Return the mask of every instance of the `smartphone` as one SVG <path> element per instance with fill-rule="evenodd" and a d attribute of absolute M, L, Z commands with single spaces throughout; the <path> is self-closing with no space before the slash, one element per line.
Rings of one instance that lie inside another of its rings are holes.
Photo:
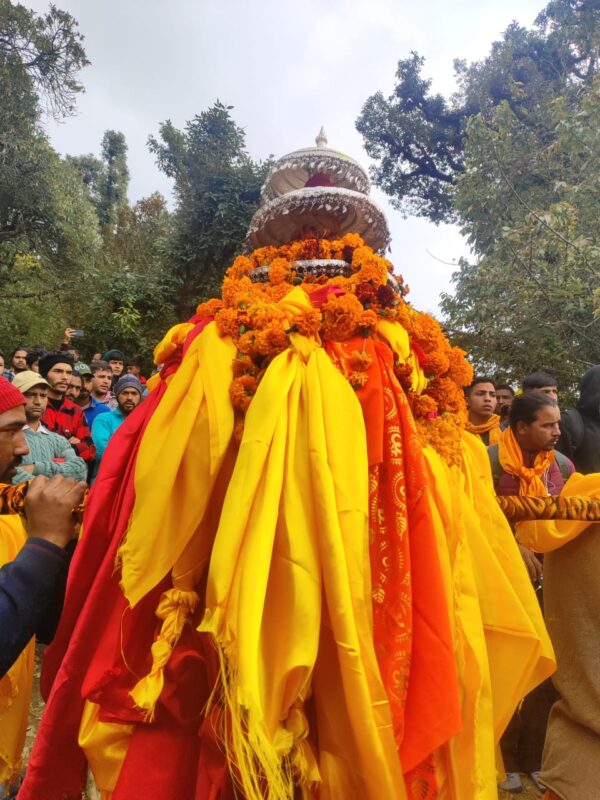
<path fill-rule="evenodd" d="M 84 335 L 84 331 L 80 329 L 72 329 L 70 334 L 74 337 L 83 337 Z"/>

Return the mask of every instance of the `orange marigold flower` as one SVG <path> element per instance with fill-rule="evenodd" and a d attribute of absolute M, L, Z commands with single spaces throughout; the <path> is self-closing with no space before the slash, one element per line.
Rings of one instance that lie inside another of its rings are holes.
<path fill-rule="evenodd" d="M 248 391 L 244 383 L 245 379 L 250 378 L 256 383 L 255 379 L 250 376 L 242 376 L 233 380 L 229 389 L 230 398 L 233 406 L 245 413 L 250 403 L 254 393 L 253 391 Z"/>
<path fill-rule="evenodd" d="M 431 414 L 435 414 L 438 410 L 438 406 L 435 400 L 431 397 L 425 394 L 420 395 L 414 395 L 412 399 L 412 405 L 413 415 L 417 418 L 426 418 Z"/>
<path fill-rule="evenodd" d="M 265 247 L 255 249 L 250 257 L 253 268 L 269 264 L 276 256 L 278 252 L 277 248 L 273 246 L 265 246 Z"/>
<path fill-rule="evenodd" d="M 466 353 L 460 347 L 452 347 L 448 355 L 449 361 L 449 372 L 454 381 L 461 387 L 469 386 L 472 382 L 473 378 L 473 366 L 465 359 Z"/>
<path fill-rule="evenodd" d="M 290 262 L 283 258 L 275 258 L 271 263 L 269 270 L 269 281 L 274 285 L 280 284 L 287 280 L 291 270 L 291 266 Z"/>
<path fill-rule="evenodd" d="M 237 341 L 237 345 L 239 352 L 252 357 L 255 352 L 255 340 L 257 335 L 255 331 L 248 331 L 239 336 Z"/>
<path fill-rule="evenodd" d="M 292 284 L 285 282 L 275 286 L 267 285 L 267 292 L 269 297 L 275 302 L 279 302 L 284 297 L 294 288 Z"/>
<path fill-rule="evenodd" d="M 321 312 L 316 308 L 310 308 L 305 310 L 291 319 L 291 324 L 301 335 L 309 337 L 314 337 L 318 335 L 321 325 Z"/>
<path fill-rule="evenodd" d="M 230 308 L 223 308 L 216 315 L 215 320 L 221 336 L 229 336 L 235 339 L 239 334 L 238 312 L 234 309 Z"/>
<path fill-rule="evenodd" d="M 233 360 L 232 364 L 233 374 L 235 378 L 237 378 L 243 375 L 252 375 L 256 377 L 258 371 L 256 366 L 250 357 L 246 354 L 238 353 L 238 356 Z"/>
<path fill-rule="evenodd" d="M 412 368 L 410 364 L 401 364 L 399 363 L 395 365 L 394 370 L 396 376 L 402 387 L 406 390 L 412 388 Z"/>
<path fill-rule="evenodd" d="M 253 329 L 261 330 L 271 326 L 275 323 L 283 324 L 284 316 L 282 312 L 272 303 L 268 303 L 258 302 L 250 307 L 249 312 L 250 324 Z"/>
<path fill-rule="evenodd" d="M 371 281 L 379 285 L 385 284 L 387 280 L 387 271 L 382 264 L 367 263 L 362 265 L 355 275 L 356 281 L 365 282 Z"/>
<path fill-rule="evenodd" d="M 261 331 L 256 332 L 253 343 L 253 349 L 255 353 L 259 355 L 272 357 L 286 349 L 289 345 L 289 340 L 286 331 L 280 325 L 274 325 Z"/>
<path fill-rule="evenodd" d="M 426 371 L 428 375 L 441 375 L 449 370 L 450 362 L 447 353 L 443 352 L 441 349 L 434 350 L 427 353 L 427 366 Z"/>
<path fill-rule="evenodd" d="M 462 461 L 461 438 L 461 428 L 456 418 L 449 414 L 443 414 L 433 419 L 416 419 L 417 427 L 421 440 L 432 447 L 449 465 L 459 465 Z"/>
<path fill-rule="evenodd" d="M 354 371 L 349 373 L 348 380 L 354 389 L 358 389 L 363 387 L 367 383 L 368 379 L 368 374 L 364 372 L 358 371 Z"/>
<path fill-rule="evenodd" d="M 202 317 L 214 316 L 223 306 L 223 302 L 219 299 L 214 298 L 198 305 L 196 311 L 197 314 Z"/>
<path fill-rule="evenodd" d="M 361 328 L 372 329 L 376 327 L 378 320 L 378 314 L 372 309 L 367 310 L 363 310 L 360 315 L 359 322 L 359 327 Z"/>
<path fill-rule="evenodd" d="M 341 341 L 353 336 L 358 326 L 363 309 L 357 298 L 351 292 L 338 297 L 330 297 L 321 309 L 323 318 L 322 332 L 325 338 Z"/>
<path fill-rule="evenodd" d="M 241 277 L 251 270 L 255 265 L 251 259 L 242 255 L 237 256 L 232 265 L 227 272 L 230 277 L 235 278 Z"/>
<path fill-rule="evenodd" d="M 355 350 L 350 355 L 348 362 L 351 369 L 357 371 L 362 371 L 367 370 L 372 363 L 372 357 L 364 351 Z"/>
<path fill-rule="evenodd" d="M 222 288 L 222 298 L 225 306 L 238 308 L 241 304 L 248 304 L 254 294 L 252 281 L 247 277 L 235 278 L 225 277 Z"/>

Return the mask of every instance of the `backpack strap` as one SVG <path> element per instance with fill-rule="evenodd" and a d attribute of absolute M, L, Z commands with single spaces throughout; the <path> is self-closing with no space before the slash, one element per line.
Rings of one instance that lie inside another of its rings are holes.
<path fill-rule="evenodd" d="M 493 445 L 487 448 L 490 461 L 493 481 L 494 487 L 496 487 L 501 475 L 502 471 L 499 460 L 498 443 Z"/>
<path fill-rule="evenodd" d="M 559 451 L 555 450 L 556 464 L 559 466 L 563 480 L 566 481 L 570 476 L 570 461 L 564 454 Z"/>

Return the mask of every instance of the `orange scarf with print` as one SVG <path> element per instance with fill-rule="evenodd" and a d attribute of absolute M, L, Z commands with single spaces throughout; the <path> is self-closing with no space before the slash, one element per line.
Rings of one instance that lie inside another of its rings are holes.
<path fill-rule="evenodd" d="M 475 435 L 482 437 L 482 435 L 489 432 L 489 446 L 499 443 L 502 433 L 500 426 L 500 416 L 496 414 L 492 414 L 488 421 L 480 425 L 476 425 L 467 420 L 466 427 L 465 425 L 467 431 Z"/>
<path fill-rule="evenodd" d="M 498 444 L 498 455 L 501 468 L 506 472 L 519 478 L 519 495 L 548 496 L 547 486 L 542 482 L 542 477 L 556 460 L 554 450 L 541 450 L 536 456 L 533 466 L 529 467 L 525 465 L 522 451 L 510 427 L 502 432 Z"/>

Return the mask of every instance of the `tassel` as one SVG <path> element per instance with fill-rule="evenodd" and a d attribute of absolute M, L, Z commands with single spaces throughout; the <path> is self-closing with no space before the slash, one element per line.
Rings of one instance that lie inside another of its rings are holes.
<path fill-rule="evenodd" d="M 153 722 L 156 704 L 164 687 L 164 669 L 169 661 L 173 648 L 176 644 L 190 615 L 194 613 L 199 603 L 199 598 L 196 592 L 182 590 L 173 588 L 163 593 L 159 602 L 156 612 L 156 616 L 163 621 L 160 632 L 151 647 L 152 659 L 151 671 L 137 683 L 130 693 L 137 708 L 145 712 L 144 718 L 145 722 Z"/>

